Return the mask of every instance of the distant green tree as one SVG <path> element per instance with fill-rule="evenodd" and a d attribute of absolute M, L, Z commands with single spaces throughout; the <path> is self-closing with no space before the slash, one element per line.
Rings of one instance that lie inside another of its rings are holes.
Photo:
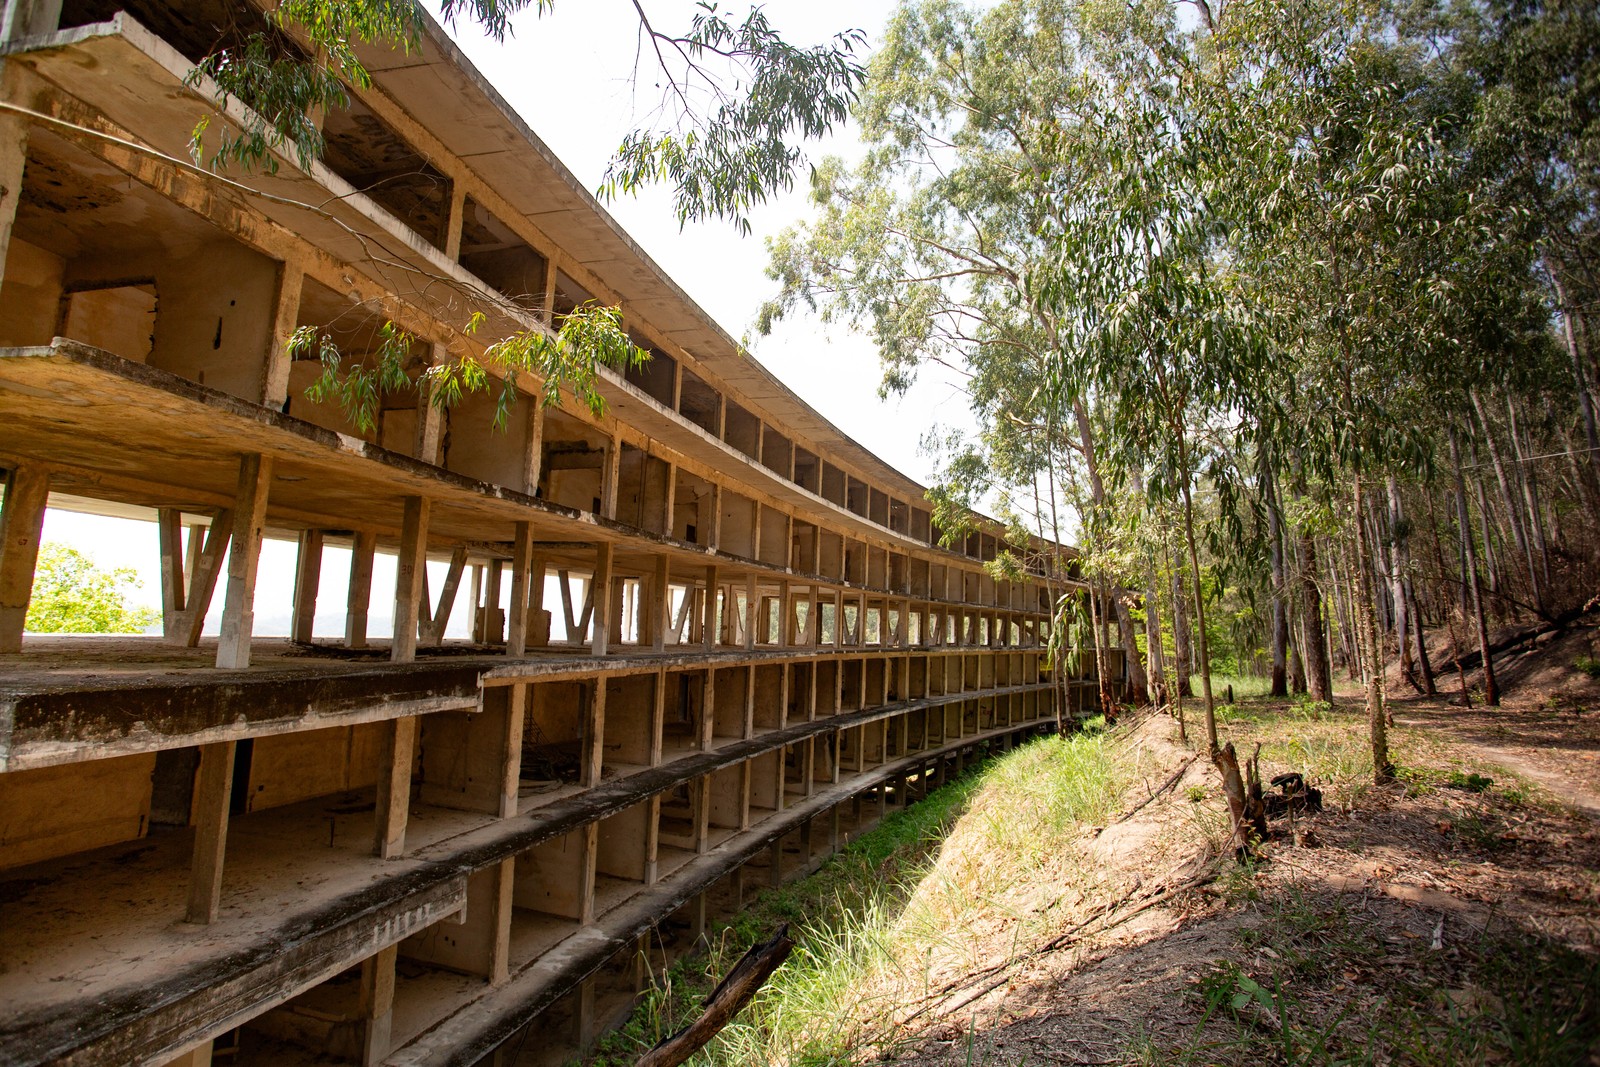
<path fill-rule="evenodd" d="M 139 633 L 159 620 L 161 615 L 156 609 L 128 606 L 127 593 L 141 584 L 132 568 L 101 569 L 90 557 L 66 545 L 46 543 L 40 551 L 25 629 L 34 633 Z"/>

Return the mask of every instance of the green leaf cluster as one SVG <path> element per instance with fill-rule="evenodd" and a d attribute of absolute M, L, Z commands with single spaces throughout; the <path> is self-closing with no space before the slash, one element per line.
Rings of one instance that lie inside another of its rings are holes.
<path fill-rule="evenodd" d="M 25 625 L 26 632 L 35 633 L 93 633 L 126 634 L 140 633 L 160 620 L 160 613 L 154 609 L 128 606 L 128 592 L 141 584 L 133 568 L 105 569 L 97 566 L 90 557 L 68 546 L 47 542 L 40 549 Z"/>

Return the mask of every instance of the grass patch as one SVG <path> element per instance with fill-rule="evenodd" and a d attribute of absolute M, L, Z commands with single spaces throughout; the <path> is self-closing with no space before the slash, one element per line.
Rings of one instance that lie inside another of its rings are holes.
<path fill-rule="evenodd" d="M 1304 699 L 1294 701 L 1222 706 L 1218 708 L 1219 739 L 1223 744 L 1232 739 L 1243 758 L 1250 755 L 1258 741 L 1261 745 L 1261 765 L 1263 778 L 1294 770 L 1326 792 L 1328 801 L 1344 806 L 1352 804 L 1372 783 L 1372 761 L 1364 710 Z"/>
<path fill-rule="evenodd" d="M 892 1049 L 898 1041 L 894 1020 L 903 1007 L 976 964 L 979 925 L 1003 916 L 1019 946 L 1048 936 L 1066 917 L 1011 897 L 1016 890 L 1071 884 L 1071 866 L 1087 825 L 1106 823 L 1119 809 L 1133 770 L 1104 733 L 1093 731 L 1065 737 L 1045 737 L 994 758 L 903 812 L 897 812 L 837 853 L 816 875 L 762 894 L 739 917 L 714 932 L 710 951 L 683 958 L 658 979 L 624 1028 L 605 1037 L 590 1062 L 599 1067 L 632 1065 L 642 1050 L 696 1017 L 700 1000 L 749 947 L 789 921 L 797 949 L 744 1011 L 689 1063 L 702 1067 L 760 1064 L 817 1065 L 845 1062 L 869 1049 Z"/>

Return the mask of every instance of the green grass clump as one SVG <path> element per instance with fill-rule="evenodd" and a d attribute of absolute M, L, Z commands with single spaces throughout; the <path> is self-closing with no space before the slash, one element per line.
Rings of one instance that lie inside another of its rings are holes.
<path fill-rule="evenodd" d="M 626 1027 L 604 1039 L 592 1064 L 616 1067 L 635 1062 L 641 1050 L 695 1017 L 700 1000 L 749 947 L 788 921 L 796 949 L 743 1012 L 689 1063 L 701 1067 L 759 1064 L 817 1065 L 850 1062 L 866 1048 L 889 1049 L 897 1042 L 892 1019 L 904 1005 L 926 993 L 941 962 L 961 966 L 974 950 L 973 920 L 996 909 L 995 900 L 1037 872 L 1064 863 L 1086 824 L 1105 823 L 1119 808 L 1130 773 L 1111 750 L 1106 735 L 1095 730 L 1066 737 L 1049 736 L 997 756 L 848 844 L 815 875 L 763 894 L 740 916 L 715 934 L 711 951 L 682 959 L 657 981 Z M 1018 938 L 1038 932 L 1024 925 Z"/>
<path fill-rule="evenodd" d="M 1583 654 L 1574 659 L 1573 666 L 1577 670 L 1591 678 L 1600 678 L 1600 658 Z"/>

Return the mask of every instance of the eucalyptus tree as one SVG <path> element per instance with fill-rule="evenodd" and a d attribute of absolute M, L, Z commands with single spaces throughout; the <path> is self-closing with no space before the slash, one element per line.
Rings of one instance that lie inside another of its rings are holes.
<path fill-rule="evenodd" d="M 1081 5 L 1059 0 L 1020 0 L 981 10 L 947 0 L 905 4 L 891 20 L 855 111 L 868 152 L 855 167 L 830 159 L 812 175 L 817 217 L 773 241 L 771 274 L 782 284 L 779 296 L 764 310 L 759 328 L 802 304 L 858 326 L 876 342 L 885 365 L 884 391 L 903 391 L 929 362 L 954 368 L 962 375 L 983 431 L 972 445 L 988 480 L 1022 488 L 1042 484 L 1036 530 L 1059 541 L 1058 505 L 1081 499 L 1079 533 L 1091 579 L 1115 615 L 1123 647 L 1137 647 L 1130 611 L 1116 589 L 1126 574 L 1094 565 L 1103 532 L 1109 533 L 1113 490 L 1103 472 L 1093 391 L 1062 370 L 1061 352 L 1077 343 L 1075 326 L 1038 298 L 1031 277 L 1053 253 L 1051 219 L 1058 210 L 1052 142 L 1060 130 L 1060 109 L 1079 83 L 1085 58 L 1078 48 Z M 1143 667 L 1132 658 L 1135 689 L 1144 690 Z M 957 489 L 970 500 L 972 485 Z"/>

